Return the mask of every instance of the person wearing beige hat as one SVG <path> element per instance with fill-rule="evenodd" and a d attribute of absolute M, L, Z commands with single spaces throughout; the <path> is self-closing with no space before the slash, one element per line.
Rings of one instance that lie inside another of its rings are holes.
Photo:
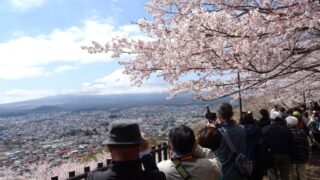
<path fill-rule="evenodd" d="M 298 119 L 296 117 L 292 116 L 288 116 L 286 119 L 288 126 L 290 129 L 292 135 L 292 139 L 290 148 L 291 152 L 291 158 L 290 156 L 291 164 L 290 173 L 291 179 L 307 180 L 306 173 L 306 163 L 308 162 L 309 152 L 309 145 L 306 133 L 302 130 L 298 128 L 297 127 L 298 123 Z"/>

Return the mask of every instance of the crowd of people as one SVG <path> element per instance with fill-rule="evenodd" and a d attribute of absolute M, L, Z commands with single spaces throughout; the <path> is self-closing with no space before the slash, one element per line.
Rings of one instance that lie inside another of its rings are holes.
<path fill-rule="evenodd" d="M 222 103 L 216 112 L 210 112 L 209 107 L 206 116 L 209 121 L 207 125 L 198 132 L 198 136 L 196 138 L 194 130 L 184 124 L 170 129 L 168 137 L 169 145 L 169 159 L 160 162 L 156 164 L 155 159 L 151 156 L 148 147 L 148 143 L 140 131 L 137 123 L 128 121 L 114 121 L 109 128 L 109 137 L 106 142 L 107 148 L 111 154 L 112 162 L 108 167 L 91 172 L 88 176 L 88 180 L 127 180 L 129 179 L 140 180 L 148 179 L 153 180 L 220 180 L 262 180 L 266 174 L 270 180 L 275 180 L 279 179 L 284 180 L 306 180 L 306 165 L 308 162 L 310 145 L 319 148 L 320 120 L 319 111 L 320 109 L 317 103 L 312 103 L 308 108 L 304 105 L 288 109 L 276 105 L 269 111 L 263 108 L 259 112 L 262 117 L 258 120 L 255 119 L 252 112 L 244 112 L 238 121 L 233 118 L 233 107 L 228 103 Z"/>

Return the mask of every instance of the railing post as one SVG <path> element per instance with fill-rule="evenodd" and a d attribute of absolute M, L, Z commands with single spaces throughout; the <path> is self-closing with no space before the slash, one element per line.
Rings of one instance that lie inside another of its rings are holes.
<path fill-rule="evenodd" d="M 84 173 L 86 173 L 90 172 L 90 166 L 86 167 L 84 167 Z"/>
<path fill-rule="evenodd" d="M 107 167 L 109 164 L 110 166 L 111 160 L 111 159 L 107 159 L 106 162 Z"/>
<path fill-rule="evenodd" d="M 153 146 L 151 148 L 151 154 L 153 157 L 155 161 L 156 159 L 155 150 L 156 148 L 157 147 Z"/>
<path fill-rule="evenodd" d="M 56 177 L 51 177 L 51 180 L 58 180 L 58 176 L 54 176 Z"/>
<path fill-rule="evenodd" d="M 69 174 L 69 178 L 74 177 L 75 177 L 75 171 L 70 171 Z"/>
<path fill-rule="evenodd" d="M 160 144 L 156 146 L 158 147 L 158 151 L 158 153 L 157 151 L 158 157 L 158 162 L 161 162 L 162 160 L 162 150 L 161 149 L 162 145 Z"/>
<path fill-rule="evenodd" d="M 167 160 L 168 158 L 168 148 L 167 143 L 163 143 L 163 149 L 164 147 L 163 151 L 164 155 L 164 160 Z"/>
<path fill-rule="evenodd" d="M 98 169 L 103 167 L 103 163 L 98 163 L 97 166 Z"/>
<path fill-rule="evenodd" d="M 90 166 L 86 167 L 84 167 L 84 172 L 85 174 L 90 172 Z M 86 174 L 85 180 L 87 180 L 87 176 Z"/>

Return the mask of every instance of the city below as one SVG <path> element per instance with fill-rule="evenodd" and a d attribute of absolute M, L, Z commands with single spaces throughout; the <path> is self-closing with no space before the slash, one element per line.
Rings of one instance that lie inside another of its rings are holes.
<path fill-rule="evenodd" d="M 21 110 L 21 103 L 10 105 L 8 107 L 14 106 L 22 112 L 17 114 L 12 113 L 18 111 L 13 111 L 3 113 L 0 119 L 0 172 L 10 168 L 19 174 L 30 171 L 29 167 L 33 164 L 44 161 L 49 162 L 53 166 L 57 166 L 69 160 L 84 160 L 89 157 L 102 150 L 102 142 L 107 139 L 108 127 L 111 121 L 122 119 L 138 121 L 142 132 L 153 139 L 158 140 L 165 140 L 170 127 L 182 124 L 195 124 L 204 119 L 204 115 L 206 111 L 205 106 L 209 105 L 208 102 L 194 101 L 189 97 L 183 97 L 178 100 L 171 100 L 159 101 L 164 95 L 159 95 L 158 99 L 151 98 L 152 95 L 141 96 L 139 101 L 136 105 L 131 100 L 131 105 L 127 107 L 126 98 L 122 99 L 125 105 L 120 105 L 122 100 L 116 100 L 119 104 L 115 106 L 110 105 L 106 106 L 99 104 L 96 108 L 92 108 L 96 104 L 91 104 L 90 108 L 84 109 L 83 106 L 86 102 L 77 101 L 77 104 L 82 104 L 81 109 L 76 109 L 69 104 L 69 108 L 65 108 L 60 104 L 59 108 L 48 106 L 40 106 L 44 104 L 39 103 L 35 106 L 33 101 L 29 103 L 24 103 L 24 106 L 31 106 L 31 104 L 37 108 L 30 110 Z M 141 102 L 141 98 L 148 98 L 144 102 Z M 47 99 L 47 103 L 52 101 Z"/>

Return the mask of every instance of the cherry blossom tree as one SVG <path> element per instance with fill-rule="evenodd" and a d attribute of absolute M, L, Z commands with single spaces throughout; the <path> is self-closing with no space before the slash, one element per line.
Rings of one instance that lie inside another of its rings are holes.
<path fill-rule="evenodd" d="M 293 94 L 300 93 L 306 84 L 312 88 L 317 87 L 320 71 L 319 53 L 320 49 L 320 2 L 316 0 L 153 0 L 145 5 L 152 18 L 139 20 L 137 24 L 147 38 L 139 39 L 129 36 L 115 37 L 109 42 L 93 42 L 91 46 L 82 47 L 90 53 L 104 53 L 111 52 L 113 57 L 120 57 L 127 54 L 131 55 L 131 60 L 119 60 L 125 68 L 125 73 L 129 75 L 134 85 L 140 85 L 154 74 L 170 84 L 168 91 L 173 95 L 186 92 L 192 92 L 196 98 L 209 99 L 235 94 L 239 91 L 244 92 L 245 96 L 270 94 L 275 97 L 288 93 Z M 240 79 L 236 78 L 239 72 Z M 241 85 L 240 90 L 237 84 Z"/>
<path fill-rule="evenodd" d="M 273 81 L 268 82 L 263 91 L 256 91 L 254 95 L 255 98 L 258 99 L 263 96 L 271 99 L 269 101 L 280 104 L 285 104 L 289 106 L 296 106 L 300 104 L 306 100 L 318 101 L 320 96 L 320 91 L 319 75 L 307 75 L 303 73 L 305 72 L 301 72 L 296 74 L 297 77 L 287 78 L 281 80 Z"/>

